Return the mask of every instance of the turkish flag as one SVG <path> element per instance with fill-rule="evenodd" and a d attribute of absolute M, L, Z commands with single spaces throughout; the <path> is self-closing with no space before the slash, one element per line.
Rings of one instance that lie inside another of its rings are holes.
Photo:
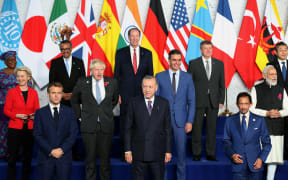
<path fill-rule="evenodd" d="M 237 42 L 234 58 L 234 64 L 238 72 L 248 89 L 254 86 L 254 82 L 262 78 L 262 74 L 255 61 L 261 29 L 260 17 L 259 15 L 258 8 L 256 0 L 248 0 L 244 14 L 242 23 Z"/>

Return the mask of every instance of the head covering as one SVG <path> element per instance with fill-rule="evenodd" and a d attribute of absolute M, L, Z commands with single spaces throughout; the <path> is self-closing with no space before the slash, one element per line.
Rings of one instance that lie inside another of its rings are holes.
<path fill-rule="evenodd" d="M 0 59 L 5 60 L 12 56 L 16 57 L 16 51 L 6 51 L 8 52 L 4 52 L 0 57 Z"/>

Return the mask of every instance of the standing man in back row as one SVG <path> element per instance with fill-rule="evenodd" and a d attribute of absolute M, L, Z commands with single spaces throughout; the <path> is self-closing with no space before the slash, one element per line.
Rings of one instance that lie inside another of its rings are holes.
<path fill-rule="evenodd" d="M 206 128 L 207 132 L 206 141 L 206 160 L 217 161 L 219 160 L 215 157 L 216 141 L 216 124 L 218 112 L 219 108 L 223 107 L 225 95 L 225 87 L 224 68 L 224 64 L 219 60 L 212 58 L 213 46 L 211 42 L 207 40 L 205 40 L 200 43 L 200 49 L 202 56 L 194 60 L 191 60 L 189 64 L 188 71 L 192 76 L 195 88 L 196 96 L 196 110 L 192 133 L 192 151 L 194 156 L 193 159 L 195 161 L 200 161 L 201 155 L 201 149 L 202 145 L 201 143 L 204 114 L 206 114 Z"/>
<path fill-rule="evenodd" d="M 145 75 L 153 75 L 153 71 L 152 54 L 148 49 L 143 48 L 139 46 L 139 43 L 141 35 L 141 31 L 137 28 L 131 28 L 128 32 L 128 36 L 130 43 L 130 45 L 121 49 L 117 51 L 116 55 L 115 62 L 114 78 L 118 80 L 120 94 L 119 98 L 120 110 L 120 147 L 121 159 L 124 160 L 123 140 L 124 134 L 124 120 L 127 112 L 128 102 L 131 98 L 142 95 L 142 91 L 141 82 Z"/>
<path fill-rule="evenodd" d="M 185 72 L 180 70 L 180 68 L 182 61 L 182 56 L 180 51 L 176 49 L 170 51 L 168 59 L 169 63 L 169 69 L 165 71 L 158 73 L 156 77 L 158 84 L 158 90 L 156 94 L 168 100 L 170 105 L 171 117 L 171 121 L 173 132 L 174 141 L 176 146 L 177 168 L 177 180 L 186 180 L 186 145 L 187 137 L 186 133 L 189 133 L 192 129 L 192 124 L 194 120 L 195 108 L 195 91 L 193 81 L 191 75 Z"/>

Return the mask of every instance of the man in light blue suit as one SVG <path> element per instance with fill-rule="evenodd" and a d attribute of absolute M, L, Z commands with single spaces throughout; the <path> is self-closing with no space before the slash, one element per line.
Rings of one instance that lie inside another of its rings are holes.
<path fill-rule="evenodd" d="M 171 124 L 172 122 L 174 140 L 176 148 L 177 166 L 177 180 L 186 180 L 186 140 L 187 138 L 186 133 L 189 133 L 192 129 L 192 124 L 194 119 L 195 109 L 195 91 L 193 82 L 191 74 L 185 72 L 180 70 L 180 68 L 182 61 L 182 56 L 180 51 L 175 49 L 175 50 L 170 51 L 168 59 L 170 65 L 168 70 L 161 72 L 156 75 L 156 78 L 158 82 L 158 88 L 157 95 L 161 96 L 165 98 L 169 101 L 170 105 L 171 117 Z"/>
<path fill-rule="evenodd" d="M 237 105 L 240 112 L 227 118 L 225 124 L 223 141 L 224 147 L 224 151 L 228 157 L 232 162 L 232 172 L 234 180 L 242 180 L 247 179 L 252 180 L 262 180 L 263 172 L 263 163 L 266 159 L 271 149 L 271 142 L 269 134 L 264 118 L 256 115 L 250 112 L 249 109 L 252 104 L 251 96 L 247 92 L 243 92 L 238 94 L 237 99 Z"/>

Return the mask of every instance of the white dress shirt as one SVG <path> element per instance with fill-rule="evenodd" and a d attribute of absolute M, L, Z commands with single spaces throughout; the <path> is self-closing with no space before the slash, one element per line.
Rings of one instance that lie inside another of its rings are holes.
<path fill-rule="evenodd" d="M 145 100 L 146 106 L 148 109 L 148 101 L 153 101 L 151 103 L 152 109 L 154 105 L 155 96 L 154 95 L 151 99 L 147 99 L 145 96 Z"/>
<path fill-rule="evenodd" d="M 60 103 L 57 105 L 56 106 L 52 104 L 49 102 L 49 106 L 52 114 L 53 119 L 54 117 L 54 109 L 52 108 L 57 107 L 58 113 L 60 113 Z"/>
<path fill-rule="evenodd" d="M 135 49 L 136 49 L 136 54 L 137 68 L 138 70 L 139 64 L 139 55 L 140 49 L 138 45 Z M 131 45 L 130 48 L 130 52 L 132 65 L 133 67 L 133 61 L 134 49 Z"/>
<path fill-rule="evenodd" d="M 286 63 L 285 64 L 286 70 L 287 68 L 287 61 L 286 60 L 282 61 L 283 60 L 278 59 L 278 64 L 279 62 L 281 72 L 282 72 L 282 68 L 283 66 L 282 62 Z"/>
<path fill-rule="evenodd" d="M 180 70 L 179 70 L 174 73 L 176 73 L 175 77 L 176 85 L 176 94 L 177 92 L 179 82 L 180 74 Z M 169 72 L 171 83 L 172 85 L 173 78 L 173 74 L 174 72 L 169 68 L 168 70 Z"/>
<path fill-rule="evenodd" d="M 246 125 L 247 130 L 248 128 L 250 114 L 249 110 L 246 114 L 244 114 L 240 113 L 240 125 L 242 128 L 243 115 L 245 115 Z"/>
<path fill-rule="evenodd" d="M 208 60 L 209 68 L 209 78 L 208 79 L 212 78 L 211 77 L 212 67 L 212 61 L 211 56 L 207 61 L 202 55 L 202 61 L 204 65 L 205 71 L 206 69 L 206 63 Z"/>
<path fill-rule="evenodd" d="M 99 85 L 101 97 L 101 100 L 102 102 L 105 97 L 105 91 L 104 82 L 104 78 L 101 79 L 101 81 L 100 79 L 98 83 Z M 96 96 L 97 98 L 96 91 L 96 80 L 92 75 L 92 92 L 95 99 L 95 100 L 97 99 Z"/>
<path fill-rule="evenodd" d="M 69 78 L 71 74 L 72 64 L 72 57 L 71 55 L 68 59 L 69 73 L 68 71 Z M 66 58 L 63 57 L 63 60 L 66 68 Z"/>

